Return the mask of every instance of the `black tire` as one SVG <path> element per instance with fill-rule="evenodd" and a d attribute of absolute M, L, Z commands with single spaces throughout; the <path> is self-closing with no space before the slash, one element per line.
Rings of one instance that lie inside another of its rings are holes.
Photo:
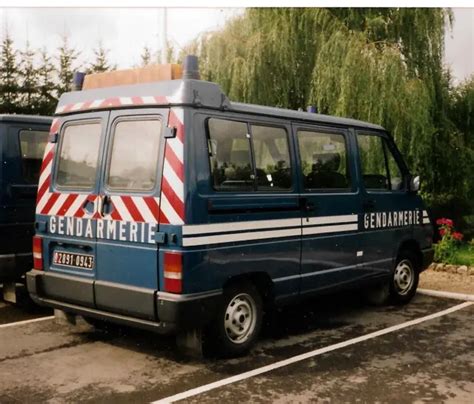
<path fill-rule="evenodd" d="M 246 354 L 254 344 L 258 338 L 261 329 L 263 313 L 261 296 L 255 286 L 249 282 L 241 282 L 232 285 L 224 290 L 224 299 L 222 304 L 219 308 L 215 318 L 206 329 L 204 333 L 204 352 L 219 357 L 237 357 Z"/>
<path fill-rule="evenodd" d="M 398 255 L 394 269 L 392 272 L 392 276 L 390 284 L 390 300 L 395 304 L 406 304 L 413 298 L 416 292 L 419 280 L 419 274 L 420 270 L 419 265 L 419 261 L 415 253 L 410 250 L 404 250 Z"/>

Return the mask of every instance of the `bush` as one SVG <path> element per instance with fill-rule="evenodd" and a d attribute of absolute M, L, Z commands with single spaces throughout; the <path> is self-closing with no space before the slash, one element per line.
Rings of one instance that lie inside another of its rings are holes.
<path fill-rule="evenodd" d="M 462 233 L 455 231 L 453 220 L 445 218 L 441 218 L 436 221 L 436 223 L 439 227 L 439 234 L 441 238 L 439 242 L 435 246 L 435 261 L 449 264 L 454 262 L 456 254 L 461 244 L 462 239 L 464 237 Z"/>

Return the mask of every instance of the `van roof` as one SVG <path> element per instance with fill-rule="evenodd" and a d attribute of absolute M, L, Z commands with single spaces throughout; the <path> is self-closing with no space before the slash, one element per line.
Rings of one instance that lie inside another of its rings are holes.
<path fill-rule="evenodd" d="M 234 102 L 231 102 L 216 83 L 199 80 L 183 79 L 140 84 L 118 86 L 65 93 L 61 95 L 55 115 L 62 115 L 85 111 L 150 106 L 185 105 L 200 108 L 206 108 L 231 111 L 280 118 L 287 118 L 296 120 L 358 127 L 370 129 L 385 130 L 382 126 L 353 119 L 279 108 Z"/>
<path fill-rule="evenodd" d="M 0 121 L 5 122 L 10 122 L 33 123 L 38 123 L 51 124 L 52 120 L 52 117 L 42 116 L 14 114 L 0 114 Z"/>

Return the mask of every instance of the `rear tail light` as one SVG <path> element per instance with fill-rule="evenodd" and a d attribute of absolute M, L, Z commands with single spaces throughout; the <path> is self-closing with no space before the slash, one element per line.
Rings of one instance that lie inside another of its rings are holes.
<path fill-rule="evenodd" d="M 43 270 L 43 263 L 42 242 L 42 238 L 38 236 L 33 236 L 33 265 L 34 269 L 39 270 Z"/>
<path fill-rule="evenodd" d="M 164 289 L 166 292 L 177 293 L 182 293 L 182 254 L 178 252 L 164 252 Z"/>

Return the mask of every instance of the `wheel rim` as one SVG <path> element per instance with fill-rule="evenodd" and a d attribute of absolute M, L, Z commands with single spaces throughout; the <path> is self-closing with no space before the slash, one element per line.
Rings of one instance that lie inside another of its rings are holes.
<path fill-rule="evenodd" d="M 256 324 L 256 304 L 253 298 L 248 294 L 242 293 L 235 296 L 229 303 L 226 309 L 224 319 L 224 325 L 227 336 L 233 343 L 240 344 L 246 342 L 254 332 Z"/>
<path fill-rule="evenodd" d="M 409 260 L 401 260 L 397 265 L 395 269 L 394 278 L 394 285 L 396 290 L 398 294 L 403 295 L 408 293 L 412 287 L 415 278 L 413 266 Z"/>

